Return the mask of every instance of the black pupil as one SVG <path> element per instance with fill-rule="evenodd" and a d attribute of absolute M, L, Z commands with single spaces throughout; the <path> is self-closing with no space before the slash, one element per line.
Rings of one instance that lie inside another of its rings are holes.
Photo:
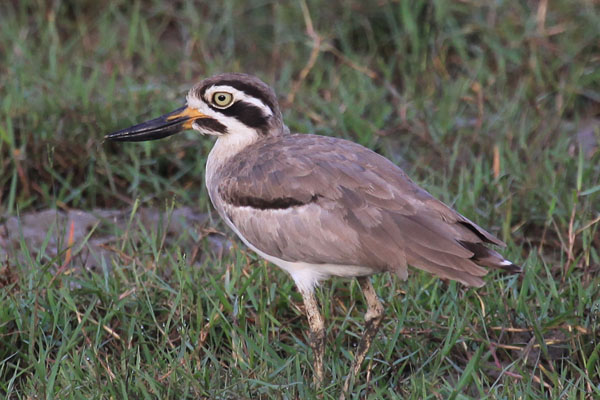
<path fill-rule="evenodd" d="M 218 100 L 218 101 L 223 102 L 226 100 L 226 96 L 222 94 L 217 96 Z"/>

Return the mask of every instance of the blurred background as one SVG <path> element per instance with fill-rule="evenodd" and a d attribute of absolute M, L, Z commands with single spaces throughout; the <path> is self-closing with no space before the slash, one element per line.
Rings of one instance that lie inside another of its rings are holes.
<path fill-rule="evenodd" d="M 386 324 L 372 350 L 371 373 L 363 375 L 355 396 L 413 398 L 446 397 L 561 398 L 581 393 L 580 399 L 600 397 L 598 323 L 600 308 L 600 4 L 596 1 L 323 1 L 80 1 L 4 0 L 0 7 L 0 393 L 10 398 L 56 397 L 117 398 L 311 398 L 310 357 L 300 299 L 288 277 L 243 248 L 213 215 L 203 184 L 204 163 L 213 140 L 190 132 L 163 141 L 128 144 L 104 143 L 103 135 L 180 107 L 189 88 L 201 79 L 220 72 L 255 73 L 277 91 L 286 122 L 292 131 L 342 137 L 361 143 L 393 160 L 431 193 L 496 234 L 509 244 L 503 253 L 526 269 L 520 278 L 492 274 L 487 287 L 477 292 L 415 272 L 406 284 L 385 276 L 376 278 L 379 294 L 386 303 Z M 319 395 L 335 398 L 362 325 L 363 301 L 355 285 L 341 279 L 325 284 L 320 296 L 329 325 L 328 372 L 332 382 Z"/>

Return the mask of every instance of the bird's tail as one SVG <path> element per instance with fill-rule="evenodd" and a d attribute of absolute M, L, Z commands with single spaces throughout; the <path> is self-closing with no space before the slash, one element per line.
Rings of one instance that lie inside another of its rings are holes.
<path fill-rule="evenodd" d="M 510 273 L 518 273 L 522 272 L 522 268 L 519 266 L 506 259 L 497 252 L 487 247 L 480 243 L 476 243 L 461 241 L 461 244 L 466 248 L 474 253 L 473 257 L 471 259 L 476 263 L 483 266 L 492 268 L 501 269 Z"/>

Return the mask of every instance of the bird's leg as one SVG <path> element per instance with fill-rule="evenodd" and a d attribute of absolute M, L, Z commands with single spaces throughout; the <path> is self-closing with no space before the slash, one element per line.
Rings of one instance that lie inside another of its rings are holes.
<path fill-rule="evenodd" d="M 379 329 L 383 318 L 383 307 L 377 296 L 369 277 L 358 277 L 358 281 L 366 300 L 368 307 L 365 316 L 365 327 L 363 335 L 356 351 L 350 372 L 345 381 L 342 392 L 340 396 L 340 400 L 344 399 L 347 392 L 354 380 L 360 369 L 361 365 L 364 360 L 372 342 L 372 341 Z"/>
<path fill-rule="evenodd" d="M 323 380 L 323 361 L 325 346 L 325 328 L 323 318 L 319 311 L 317 300 L 313 291 L 305 290 L 300 290 L 303 297 L 307 317 L 310 329 L 310 342 L 313 352 L 314 362 L 314 379 L 315 389 L 319 388 Z"/>

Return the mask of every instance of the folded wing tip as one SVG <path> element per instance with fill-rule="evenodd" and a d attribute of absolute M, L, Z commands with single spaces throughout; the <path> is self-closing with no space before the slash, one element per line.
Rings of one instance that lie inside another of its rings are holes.
<path fill-rule="evenodd" d="M 523 269 L 522 268 L 521 266 L 515 264 L 508 260 L 504 259 L 503 261 L 498 264 L 499 268 L 508 272 L 513 273 L 521 273 Z"/>

